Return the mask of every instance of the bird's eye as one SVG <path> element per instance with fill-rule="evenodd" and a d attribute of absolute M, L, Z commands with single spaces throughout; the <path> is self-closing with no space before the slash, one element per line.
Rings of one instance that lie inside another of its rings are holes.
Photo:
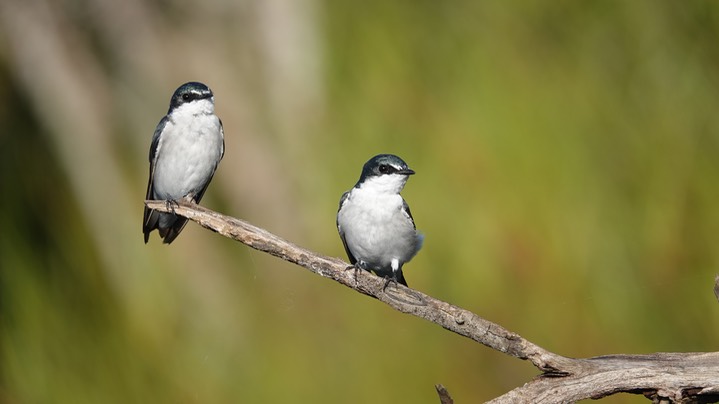
<path fill-rule="evenodd" d="M 188 93 L 186 93 L 182 95 L 182 98 L 184 101 L 188 101 L 190 98 L 190 94 Z"/>
<path fill-rule="evenodd" d="M 385 164 L 381 164 L 379 167 L 380 174 L 381 173 L 385 173 L 389 172 L 389 166 Z"/>

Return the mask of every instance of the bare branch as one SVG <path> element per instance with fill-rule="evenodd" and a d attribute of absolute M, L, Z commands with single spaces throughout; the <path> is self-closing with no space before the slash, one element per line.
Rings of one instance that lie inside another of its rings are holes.
<path fill-rule="evenodd" d="M 224 236 L 303 267 L 321 276 L 329 278 L 361 293 L 378 299 L 396 310 L 425 319 L 455 333 L 470 338 L 491 348 L 520 359 L 527 360 L 543 372 L 538 378 L 490 402 L 496 403 L 525 402 L 559 403 L 589 398 L 599 398 L 620 392 L 643 394 L 654 401 L 665 400 L 672 402 L 719 402 L 719 353 L 661 353 L 646 355 L 624 355 L 604 356 L 586 359 L 572 359 L 548 351 L 516 334 L 469 311 L 403 286 L 392 284 L 384 289 L 385 280 L 364 271 L 347 271 L 349 264 L 342 260 L 321 255 L 293 244 L 265 230 L 238 219 L 220 214 L 204 207 L 183 201 L 177 206 L 168 208 L 164 201 L 145 201 L 147 207 L 166 212 L 174 212 Z"/>
<path fill-rule="evenodd" d="M 528 359 L 545 372 L 568 366 L 568 359 L 551 353 L 496 324 L 482 318 L 473 313 L 404 286 L 392 284 L 385 288 L 385 280 L 364 271 L 358 272 L 355 278 L 355 271 L 346 270 L 350 264 L 340 259 L 323 256 L 298 246 L 262 229 L 241 220 L 220 214 L 198 205 L 181 202 L 174 209 L 176 213 L 224 236 L 241 242 L 251 247 L 304 267 L 317 274 L 334 280 L 354 290 L 377 299 L 402 312 L 426 319 L 460 335 L 470 338 L 491 348 L 521 359 Z M 153 209 L 169 212 L 164 201 L 146 201 L 147 206 Z"/>
<path fill-rule="evenodd" d="M 435 387 L 440 398 L 440 404 L 452 404 L 455 402 L 454 401 L 451 397 L 448 391 L 443 385 L 439 384 L 438 383 Z"/>
<path fill-rule="evenodd" d="M 559 379 L 544 375 L 490 402 L 495 403 L 537 402 L 548 403 L 566 403 L 588 398 L 596 399 L 622 392 L 642 394 L 657 402 L 661 401 L 681 403 L 698 402 L 706 403 L 719 401 L 719 352 L 712 353 L 660 353 L 645 355 L 615 355 L 573 360 L 580 364 L 580 370 Z"/>

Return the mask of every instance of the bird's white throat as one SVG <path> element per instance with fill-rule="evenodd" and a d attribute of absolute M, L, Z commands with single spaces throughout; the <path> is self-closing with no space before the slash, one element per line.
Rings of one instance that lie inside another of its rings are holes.
<path fill-rule="evenodd" d="M 207 99 L 201 99 L 180 105 L 176 109 L 172 111 L 171 115 L 175 117 L 188 117 L 202 115 L 207 115 L 214 114 L 214 97 L 211 97 Z"/>
<path fill-rule="evenodd" d="M 368 178 L 360 185 L 360 189 L 366 192 L 376 194 L 398 194 L 404 187 L 408 179 L 408 175 L 394 174 L 387 175 L 384 175 Z"/>

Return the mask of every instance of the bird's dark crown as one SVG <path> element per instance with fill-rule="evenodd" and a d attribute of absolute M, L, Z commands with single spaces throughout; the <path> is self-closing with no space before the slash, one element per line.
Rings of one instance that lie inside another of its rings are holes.
<path fill-rule="evenodd" d="M 409 168 L 407 164 L 398 156 L 391 154 L 381 154 L 373 157 L 364 164 L 360 178 L 358 183 L 362 183 L 366 178 L 392 174 L 409 175 L 416 173 Z"/>
<path fill-rule="evenodd" d="M 169 112 L 183 104 L 191 102 L 195 100 L 211 98 L 213 94 L 209 87 L 202 83 L 198 82 L 189 82 L 182 85 L 176 89 L 171 99 Z"/>

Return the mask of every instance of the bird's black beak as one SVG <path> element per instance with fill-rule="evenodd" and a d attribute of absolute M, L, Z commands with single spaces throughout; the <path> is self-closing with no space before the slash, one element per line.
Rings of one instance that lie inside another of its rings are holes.
<path fill-rule="evenodd" d="M 397 171 L 398 174 L 405 175 L 414 175 L 415 173 L 415 171 L 411 169 L 407 168 L 405 169 L 404 169 Z"/>

